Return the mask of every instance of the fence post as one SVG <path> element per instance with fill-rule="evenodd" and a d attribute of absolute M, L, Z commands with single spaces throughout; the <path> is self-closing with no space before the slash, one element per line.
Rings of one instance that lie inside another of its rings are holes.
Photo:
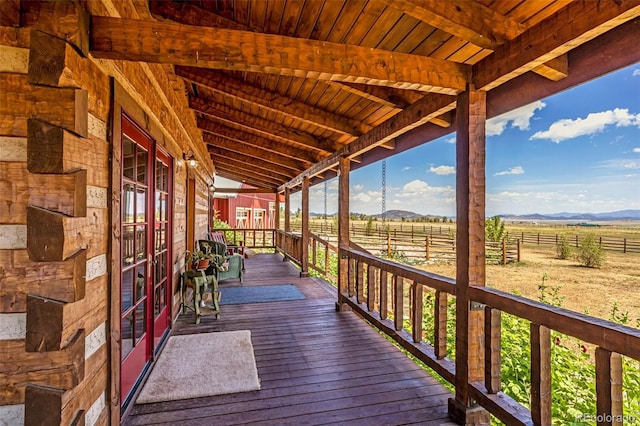
<path fill-rule="evenodd" d="M 537 236 L 537 245 L 540 245 L 540 233 L 538 233 Z"/>
<path fill-rule="evenodd" d="M 503 266 L 506 265 L 507 265 L 507 250 L 506 239 L 503 238 L 502 243 Z"/>
<path fill-rule="evenodd" d="M 429 245 L 429 235 L 425 236 L 425 260 L 428 261 L 430 260 Z"/>
<path fill-rule="evenodd" d="M 521 258 L 521 241 L 519 238 L 517 241 L 517 261 L 520 262 Z"/>
<path fill-rule="evenodd" d="M 579 247 L 579 238 L 578 234 L 576 234 L 575 239 L 575 246 L 578 247 Z"/>
<path fill-rule="evenodd" d="M 391 239 L 389 231 L 387 231 L 387 255 L 390 259 L 391 255 Z"/>
<path fill-rule="evenodd" d="M 625 238 L 624 237 L 623 253 L 626 253 L 627 251 L 627 239 Z"/>

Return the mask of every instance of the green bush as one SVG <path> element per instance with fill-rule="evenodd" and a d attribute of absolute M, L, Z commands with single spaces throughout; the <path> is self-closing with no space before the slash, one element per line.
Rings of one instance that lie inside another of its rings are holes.
<path fill-rule="evenodd" d="M 605 258 L 605 252 L 594 233 L 588 233 L 580 241 L 579 246 L 577 250 L 576 257 L 579 262 L 586 267 L 597 268 L 601 267 L 603 265 Z"/>
<path fill-rule="evenodd" d="M 486 221 L 485 228 L 485 234 L 488 241 L 498 242 L 503 240 L 505 236 L 505 221 L 501 220 L 499 216 L 494 216 Z"/>
<path fill-rule="evenodd" d="M 559 238 L 557 245 L 556 244 L 557 255 L 559 259 L 568 259 L 572 257 L 573 251 L 573 247 L 571 243 L 567 234 L 562 234 Z"/>

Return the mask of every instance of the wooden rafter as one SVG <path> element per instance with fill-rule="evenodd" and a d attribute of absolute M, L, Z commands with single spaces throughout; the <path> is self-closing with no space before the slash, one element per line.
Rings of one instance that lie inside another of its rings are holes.
<path fill-rule="evenodd" d="M 257 147 L 235 141 L 216 135 L 205 133 L 203 136 L 204 141 L 210 147 L 221 148 L 238 154 L 247 157 L 259 159 L 266 163 L 273 164 L 273 168 L 277 168 L 287 169 L 294 173 L 299 172 L 305 169 L 305 164 L 310 164 L 291 159 L 282 155 L 273 153 Z"/>
<path fill-rule="evenodd" d="M 526 27 L 511 19 L 500 14 L 476 1 L 462 0 L 378 0 L 417 19 L 474 44 L 480 47 L 493 50 L 500 45 L 513 39 L 526 30 Z"/>
<path fill-rule="evenodd" d="M 426 96 L 364 135 L 342 149 L 311 167 L 291 181 L 285 185 L 290 187 L 298 185 L 305 176 L 313 176 L 336 165 L 341 157 L 351 158 L 393 139 L 430 120 L 454 109 L 455 103 L 450 96 L 442 95 Z"/>
<path fill-rule="evenodd" d="M 599 2 L 589 1 L 573 2 L 556 15 L 535 25 L 515 39 L 499 48 L 492 54 L 473 66 L 473 80 L 475 87 L 487 91 L 570 51 L 580 45 L 640 15 L 640 1 L 636 0 L 618 1 Z M 559 22 L 569 22 L 565 25 L 559 25 Z"/>
<path fill-rule="evenodd" d="M 212 154 L 211 157 L 214 162 L 217 166 L 217 171 L 219 171 L 222 176 L 224 171 L 234 173 L 233 179 L 240 181 L 250 181 L 254 183 L 261 182 L 259 186 L 272 188 L 277 186 L 282 183 L 283 179 L 277 179 L 268 174 L 252 168 L 247 169 L 247 167 L 240 164 L 230 162 L 225 158 Z"/>
<path fill-rule="evenodd" d="M 209 70 L 198 68 L 177 66 L 175 70 L 177 75 L 187 80 L 204 86 L 214 91 L 245 102 L 263 107 L 298 121 L 327 129 L 331 131 L 355 137 L 362 134 L 371 129 L 369 125 L 335 114 L 320 109 L 270 91 L 253 86 L 213 70 Z"/>
<path fill-rule="evenodd" d="M 469 79 L 470 68 L 466 65 L 433 58 L 349 45 L 252 32 L 208 27 L 194 27 L 183 24 L 94 16 L 91 21 L 90 48 L 92 55 L 97 58 L 127 60 L 192 66 L 206 68 L 248 71 L 337 81 L 356 82 L 454 95 L 464 90 Z"/>
<path fill-rule="evenodd" d="M 189 25 L 218 27 L 257 32 L 265 32 L 257 28 L 248 26 L 226 18 L 206 9 L 199 7 L 187 2 L 181 2 L 162 0 L 150 0 L 150 6 L 152 11 L 157 17 Z M 396 109 L 402 109 L 402 107 L 395 104 L 393 101 L 387 100 L 388 96 L 378 91 L 379 96 L 356 86 L 364 86 L 366 85 L 348 84 L 337 81 L 324 80 L 323 83 L 338 89 L 380 104 L 383 106 Z M 385 90 L 381 86 L 380 90 Z"/>
<path fill-rule="evenodd" d="M 554 81 L 558 81 L 562 79 L 567 77 L 569 72 L 568 58 L 568 54 L 563 54 L 533 69 L 534 72 L 547 78 Z"/>
<path fill-rule="evenodd" d="M 328 140 L 320 141 L 310 134 L 287 127 L 247 113 L 242 111 L 235 110 L 229 107 L 209 102 L 203 98 L 195 97 L 190 97 L 189 102 L 190 108 L 207 115 L 218 118 L 219 120 L 230 121 L 237 123 L 243 127 L 257 130 L 268 134 L 275 135 L 296 145 L 302 145 L 308 148 L 315 148 L 330 153 L 341 146 L 336 143 Z"/>
<path fill-rule="evenodd" d="M 197 126 L 207 134 L 212 134 L 240 143 L 246 144 L 294 159 L 308 165 L 318 161 L 324 157 L 316 152 L 303 150 L 296 147 L 292 147 L 275 140 L 240 131 L 211 121 L 205 118 L 197 118 Z"/>

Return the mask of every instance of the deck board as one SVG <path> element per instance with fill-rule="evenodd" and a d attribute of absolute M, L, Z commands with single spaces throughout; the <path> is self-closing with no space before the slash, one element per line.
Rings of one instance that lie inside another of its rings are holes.
<path fill-rule="evenodd" d="M 431 425 L 448 424 L 447 399 L 453 396 L 444 387 L 352 312 L 335 312 L 335 289 L 312 278 L 300 278 L 297 269 L 277 255 L 259 255 L 246 261 L 245 286 L 256 285 L 293 284 L 305 295 L 305 300 L 237 305 L 222 305 L 222 317 L 217 320 L 212 316 L 204 316 L 197 326 L 192 313 L 179 316 L 171 333 L 177 335 L 251 329 L 253 346 L 261 384 L 261 391 L 249 392 L 151 404 L 135 404 L 123 421 L 125 425 L 171 424 L 260 425 L 393 425 L 408 424 Z M 231 280 L 220 283 L 220 287 L 239 286 L 239 282 Z"/>

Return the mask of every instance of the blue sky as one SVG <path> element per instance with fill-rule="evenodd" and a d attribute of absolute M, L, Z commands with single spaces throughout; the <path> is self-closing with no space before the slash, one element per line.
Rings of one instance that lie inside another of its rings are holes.
<path fill-rule="evenodd" d="M 628 209 L 640 209 L 640 64 L 636 64 L 574 88 L 494 118 L 487 122 L 486 201 L 487 216 L 510 213 L 517 214 L 571 212 L 604 212 Z M 387 159 L 387 210 L 398 209 L 424 214 L 455 216 L 455 135 L 452 134 Z M 381 212 L 381 161 L 351 173 L 350 211 L 375 215 Z M 324 184 L 312 186 L 310 194 L 310 211 L 324 213 Z M 327 213 L 337 212 L 337 178 L 327 183 Z M 300 192 L 291 197 L 292 211 L 300 206 Z"/>

